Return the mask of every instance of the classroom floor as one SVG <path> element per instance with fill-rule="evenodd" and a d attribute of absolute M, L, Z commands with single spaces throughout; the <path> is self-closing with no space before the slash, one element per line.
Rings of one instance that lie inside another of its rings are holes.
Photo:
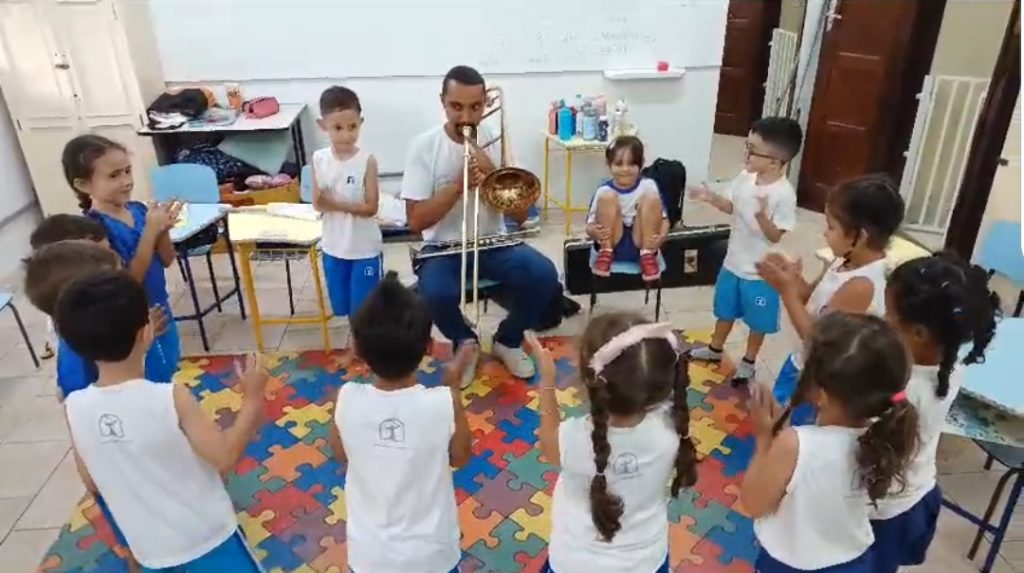
<path fill-rule="evenodd" d="M 33 368 L 10 313 L 1 313 L 0 322 L 0 420 L 0 572 L 23 573 L 35 571 L 85 493 L 76 474 L 65 423 L 55 397 L 52 359 L 39 370 Z M 980 451 L 967 440 L 944 439 L 940 451 L 940 481 L 947 495 L 976 512 L 983 510 L 998 478 L 999 471 L 983 471 Z M 975 531 L 966 521 L 943 511 L 937 537 L 926 564 L 916 570 L 932 573 L 967 573 L 978 569 L 964 558 Z M 711 330 L 711 287 L 665 290 L 662 317 L 692 335 Z M 227 304 L 222 315 L 212 314 L 207 323 L 213 355 L 229 355 L 253 349 L 254 343 L 250 321 L 240 321 L 236 302 Z M 283 264 L 266 262 L 257 265 L 256 278 L 264 314 L 287 314 L 287 294 Z M 822 244 L 820 215 L 801 211 L 798 228 L 784 239 L 782 248 L 804 258 L 808 274 L 816 272 L 812 253 Z M 323 346 L 316 327 L 274 326 L 266 328 L 267 349 L 288 352 L 319 349 Z M 758 381 L 770 384 L 794 342 L 788 324 L 780 334 L 769 338 L 758 365 Z M 1024 572 L 1024 514 L 1019 511 L 994 569 L 997 573 Z M 539 238 L 530 241 L 561 267 L 562 219 L 554 212 Z M 292 266 L 298 312 L 313 310 L 315 298 L 307 267 L 300 263 Z M 32 338 L 40 348 L 46 332 L 45 319 L 20 296 L 15 301 L 26 320 Z M 411 277 L 406 245 L 387 245 L 384 265 Z M 644 294 L 635 292 L 601 296 L 600 308 L 640 308 Z M 695 205 L 686 205 L 686 224 L 697 225 L 724 221 L 722 216 Z M 186 356 L 203 356 L 195 323 L 180 325 Z M 168 273 L 177 313 L 191 308 L 179 274 L 172 268 Z M 568 320 L 547 336 L 578 334 L 585 319 L 582 315 Z M 210 300 L 209 280 L 203 265 L 196 264 L 200 297 Z M 742 352 L 745 332 L 739 327 L 726 348 L 734 356 Z M 483 320 L 485 330 L 493 331 L 503 312 L 493 304 Z M 231 270 L 223 256 L 215 262 L 222 289 Z M 341 346 L 347 338 L 344 325 L 332 329 L 333 344 Z M 729 570 L 707 561 L 691 570 L 704 571 Z M 12 275 L 5 283 L 18 285 L 20 278 Z M 515 535 L 506 528 L 499 534 Z M 530 543 L 530 536 L 516 541 Z"/>

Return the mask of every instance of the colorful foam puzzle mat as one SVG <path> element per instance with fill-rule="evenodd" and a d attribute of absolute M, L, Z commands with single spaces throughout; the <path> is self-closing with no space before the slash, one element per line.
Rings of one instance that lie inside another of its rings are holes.
<path fill-rule="evenodd" d="M 345 468 L 333 459 L 327 439 L 339 385 L 370 382 L 370 372 L 358 361 L 348 364 L 343 353 L 308 352 L 268 355 L 272 378 L 268 386 L 268 419 L 237 466 L 225 476 L 243 533 L 268 573 L 346 573 Z M 539 458 L 535 435 L 539 422 L 538 399 L 532 384 L 513 377 L 498 361 L 483 357 L 476 380 L 463 394 L 470 425 L 474 434 L 474 456 L 469 464 L 454 472 L 463 548 L 462 573 L 537 573 L 545 562 L 550 529 L 551 494 L 558 472 Z M 744 406 L 747 391 L 730 386 L 725 371 L 696 362 L 690 366 L 691 433 L 702 458 L 697 486 L 685 490 L 669 505 L 671 569 L 677 571 L 752 573 L 757 548 L 751 523 L 738 501 L 739 482 L 753 452 L 751 428 Z M 37 570 L 50 573 L 111 573 L 128 571 L 110 529 L 90 496 L 85 496 Z M 222 425 L 230 424 L 240 407 L 241 395 L 234 389 L 234 356 L 211 356 L 184 360 L 176 382 L 189 386 L 205 410 Z M 575 382 L 576 358 L 572 338 L 554 337 L 541 340 L 556 358 L 558 395 L 566 416 L 583 416 L 588 409 Z M 443 360 L 450 356 L 449 348 L 439 347 L 420 364 L 419 379 L 427 386 L 440 385 Z M 707 340 L 705 336 L 686 336 L 688 345 Z"/>

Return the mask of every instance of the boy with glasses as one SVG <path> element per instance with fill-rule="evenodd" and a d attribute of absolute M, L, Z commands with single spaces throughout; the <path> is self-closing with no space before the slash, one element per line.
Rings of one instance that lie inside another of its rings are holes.
<path fill-rule="evenodd" d="M 744 168 L 722 193 L 715 193 L 703 184 L 689 191 L 693 199 L 706 202 L 722 212 L 732 215 L 732 225 L 726 257 L 716 282 L 713 309 L 717 321 L 710 346 L 692 351 L 692 359 L 714 362 L 721 362 L 724 345 L 736 320 L 742 319 L 750 330 L 744 356 L 738 365 L 733 379 L 734 383 L 746 382 L 754 377 L 756 358 L 767 334 L 773 334 L 779 330 L 780 299 L 778 294 L 758 276 L 755 266 L 796 222 L 796 192 L 786 176 L 786 167 L 799 151 L 802 143 L 802 131 L 796 120 L 780 117 L 766 117 L 754 123 L 746 140 Z"/>

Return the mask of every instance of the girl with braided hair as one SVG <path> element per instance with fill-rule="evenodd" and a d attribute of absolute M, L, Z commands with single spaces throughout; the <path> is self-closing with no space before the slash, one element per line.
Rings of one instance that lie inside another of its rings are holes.
<path fill-rule="evenodd" d="M 689 412 L 686 401 L 689 381 L 686 356 L 681 352 L 679 339 L 667 323 L 653 324 L 633 313 L 611 313 L 594 318 L 585 329 L 580 343 L 579 359 L 582 382 L 589 399 L 590 415 L 560 422 L 555 387 L 555 364 L 533 336 L 529 338 L 540 372 L 539 392 L 542 415 L 539 436 L 541 451 L 548 461 L 562 469 L 553 493 L 552 533 L 546 570 L 559 573 L 660 573 L 669 571 L 667 506 L 671 498 L 696 482 L 696 451 L 689 434 Z"/>

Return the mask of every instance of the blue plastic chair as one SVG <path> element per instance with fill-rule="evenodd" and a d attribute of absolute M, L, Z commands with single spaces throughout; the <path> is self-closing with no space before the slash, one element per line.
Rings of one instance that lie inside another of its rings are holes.
<path fill-rule="evenodd" d="M 14 316 L 22 336 L 27 347 L 33 362 L 36 368 L 40 368 L 40 363 L 36 353 L 27 333 L 23 322 L 17 309 L 13 303 L 13 294 L 5 292 L 0 292 L 0 311 L 9 307 Z"/>
<path fill-rule="evenodd" d="M 311 204 L 313 201 L 312 174 L 312 165 L 307 164 L 302 168 L 300 176 L 300 198 L 303 203 Z"/>
<path fill-rule="evenodd" d="M 1015 309 L 1014 316 L 1020 316 L 1024 306 L 1024 255 L 1021 244 L 1022 230 L 1021 223 L 1006 221 L 995 221 L 986 234 L 977 257 L 977 264 L 988 270 L 991 276 L 997 274 L 1004 276 L 1020 289 Z"/>
<path fill-rule="evenodd" d="M 209 166 L 186 163 L 179 163 L 160 166 L 152 170 L 150 174 L 153 198 L 159 201 L 169 201 L 176 200 L 188 203 L 205 204 L 220 204 L 220 190 L 215 172 Z M 212 257 L 214 243 L 193 247 L 178 255 L 178 265 L 183 280 L 194 290 L 194 285 L 189 281 L 185 258 L 198 257 L 205 257 L 215 299 L 218 303 L 218 311 L 222 311 Z M 218 230 L 217 237 L 221 236 Z"/>
<path fill-rule="evenodd" d="M 185 163 L 160 166 L 151 171 L 151 178 L 153 197 L 159 201 L 166 201 L 177 200 L 190 203 L 209 204 L 215 204 L 220 203 L 220 194 L 216 175 L 210 167 L 202 165 Z"/>

